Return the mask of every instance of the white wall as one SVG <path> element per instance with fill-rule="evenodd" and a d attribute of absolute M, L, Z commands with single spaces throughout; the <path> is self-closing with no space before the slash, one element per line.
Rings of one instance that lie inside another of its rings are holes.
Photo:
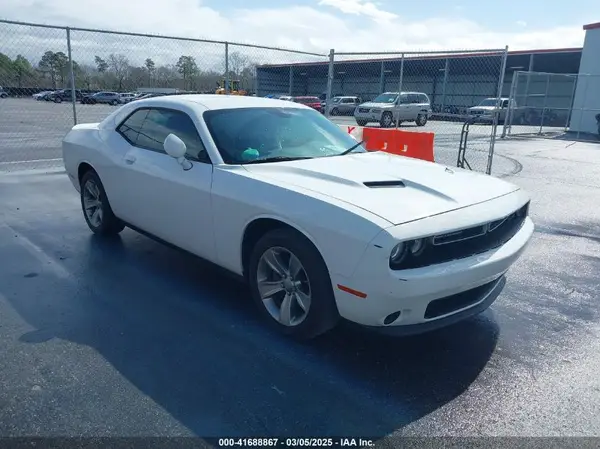
<path fill-rule="evenodd" d="M 595 118 L 596 114 L 600 113 L 600 28 L 588 28 L 586 33 L 580 66 L 570 126 L 570 131 L 592 133 L 596 134 L 598 130 Z"/>

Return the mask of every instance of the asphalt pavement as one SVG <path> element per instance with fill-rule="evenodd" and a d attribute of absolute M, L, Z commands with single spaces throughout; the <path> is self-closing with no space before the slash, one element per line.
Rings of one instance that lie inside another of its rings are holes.
<path fill-rule="evenodd" d="M 368 436 L 395 445 L 399 436 L 600 436 L 600 288 L 598 278 L 600 271 L 600 145 L 550 140 L 500 141 L 496 151 L 519 164 L 520 172 L 506 178 L 530 192 L 536 231 L 528 250 L 509 272 L 507 286 L 493 307 L 480 316 L 430 334 L 406 338 L 382 337 L 347 324 L 311 343 L 297 344 L 267 330 L 258 318 L 245 287 L 200 260 L 164 246 L 127 229 L 114 241 L 94 237 L 84 223 L 76 191 L 61 171 L 14 172 L 0 175 L 0 350 L 0 436 Z"/>

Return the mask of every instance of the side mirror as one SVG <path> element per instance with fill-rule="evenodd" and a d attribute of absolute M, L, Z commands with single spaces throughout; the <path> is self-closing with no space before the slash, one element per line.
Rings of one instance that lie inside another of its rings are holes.
<path fill-rule="evenodd" d="M 185 143 L 177 136 L 171 133 L 165 139 L 163 146 L 164 149 L 167 154 L 177 160 L 184 170 L 188 170 L 192 168 L 192 163 L 184 157 L 187 151 Z"/>

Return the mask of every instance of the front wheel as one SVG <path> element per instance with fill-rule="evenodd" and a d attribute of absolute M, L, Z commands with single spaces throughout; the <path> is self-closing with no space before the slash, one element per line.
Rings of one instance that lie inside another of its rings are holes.
<path fill-rule="evenodd" d="M 356 119 L 356 121 L 358 126 L 363 126 L 363 127 L 367 125 L 368 122 L 366 120 L 362 120 Z"/>
<path fill-rule="evenodd" d="M 101 181 L 95 171 L 91 170 L 83 175 L 80 183 L 81 199 L 81 205 L 85 220 L 88 226 L 94 233 L 104 235 L 115 235 L 121 232 L 125 226 L 113 213 Z"/>
<path fill-rule="evenodd" d="M 317 249 L 300 233 L 292 229 L 276 229 L 264 235 L 256 244 L 251 255 L 247 274 L 252 296 L 265 319 L 281 333 L 303 340 L 311 339 L 332 329 L 338 322 L 339 316 L 327 267 Z"/>
<path fill-rule="evenodd" d="M 55 103 L 60 103 L 62 102 L 62 98 L 60 97 L 55 97 L 54 100 Z"/>
<path fill-rule="evenodd" d="M 380 126 L 383 128 L 388 128 L 392 126 L 393 122 L 393 117 L 391 112 L 384 112 L 381 118 L 380 122 Z"/>
<path fill-rule="evenodd" d="M 109 103 L 114 106 L 118 105 L 118 101 L 117 100 L 113 100 Z"/>

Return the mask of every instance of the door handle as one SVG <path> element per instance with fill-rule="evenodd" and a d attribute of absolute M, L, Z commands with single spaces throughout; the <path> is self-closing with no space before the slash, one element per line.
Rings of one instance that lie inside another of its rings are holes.
<path fill-rule="evenodd" d="M 136 159 L 137 158 L 133 155 L 125 155 L 124 159 L 126 163 L 131 164 L 135 163 Z"/>

